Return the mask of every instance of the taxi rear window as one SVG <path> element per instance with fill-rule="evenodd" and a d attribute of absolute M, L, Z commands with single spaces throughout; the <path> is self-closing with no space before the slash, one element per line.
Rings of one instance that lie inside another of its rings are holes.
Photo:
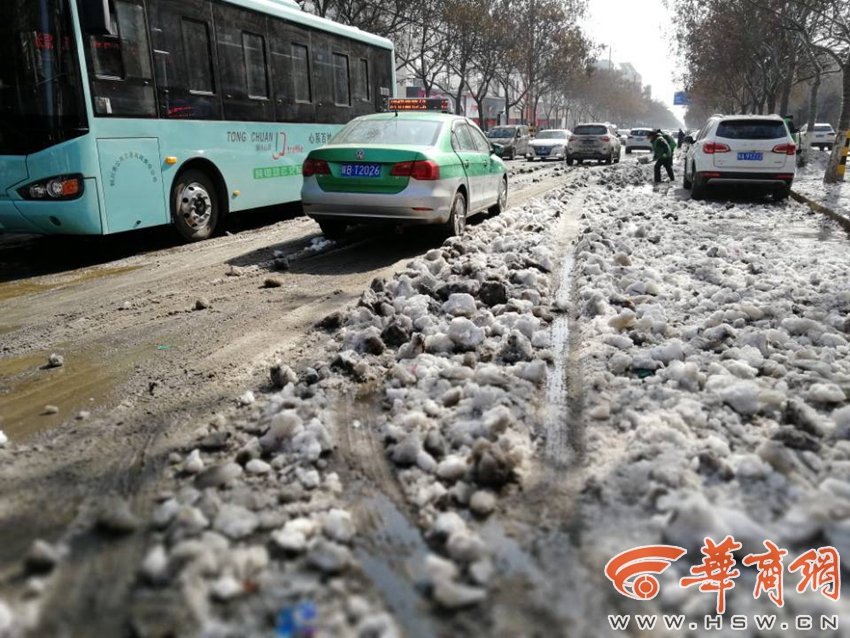
<path fill-rule="evenodd" d="M 341 130 L 332 140 L 331 144 L 371 144 L 413 146 L 431 146 L 435 144 L 443 126 L 443 122 L 417 119 L 406 119 L 402 116 L 390 119 L 353 121 Z"/>

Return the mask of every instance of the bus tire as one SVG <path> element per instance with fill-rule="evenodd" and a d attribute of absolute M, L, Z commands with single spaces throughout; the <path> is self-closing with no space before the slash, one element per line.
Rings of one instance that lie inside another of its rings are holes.
<path fill-rule="evenodd" d="M 183 240 L 187 242 L 195 242 L 204 240 L 213 235 L 222 215 L 216 183 L 205 172 L 195 169 L 189 169 L 180 174 L 175 181 L 172 190 L 172 219 L 176 230 Z"/>

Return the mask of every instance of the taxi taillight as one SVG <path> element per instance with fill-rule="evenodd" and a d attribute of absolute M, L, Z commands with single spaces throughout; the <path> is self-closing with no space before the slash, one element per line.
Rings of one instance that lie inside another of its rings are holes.
<path fill-rule="evenodd" d="M 396 164 L 391 171 L 391 176 L 404 177 L 410 177 L 414 179 L 423 181 L 440 179 L 440 172 L 439 165 L 432 160 L 419 160 L 415 161 L 401 162 Z"/>
<path fill-rule="evenodd" d="M 328 163 L 324 160 L 318 160 L 307 158 L 303 165 L 303 177 L 309 177 L 315 175 L 330 175 L 331 173 Z"/>

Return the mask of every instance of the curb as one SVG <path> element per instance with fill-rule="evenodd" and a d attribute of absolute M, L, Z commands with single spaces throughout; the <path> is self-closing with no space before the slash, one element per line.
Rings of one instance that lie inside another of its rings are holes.
<path fill-rule="evenodd" d="M 814 211 L 824 214 L 838 222 L 842 226 L 844 230 L 850 233 L 850 218 L 807 197 L 793 190 L 790 193 L 791 197 L 798 202 L 808 205 Z"/>

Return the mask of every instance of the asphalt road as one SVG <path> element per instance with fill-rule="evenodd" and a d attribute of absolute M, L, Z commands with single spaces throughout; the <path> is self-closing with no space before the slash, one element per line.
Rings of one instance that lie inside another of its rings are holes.
<path fill-rule="evenodd" d="M 402 264 L 442 242 L 437 231 L 395 233 L 394 229 L 356 228 L 338 243 L 325 242 L 315 223 L 290 211 L 263 211 L 230 219 L 226 234 L 195 245 L 179 245 L 168 228 L 105 238 L 0 236 L 0 427 L 15 445 L 11 450 L 0 450 L 0 591 L 16 586 L 23 555 L 34 538 L 68 542 L 95 583 L 121 564 L 137 564 L 139 547 L 124 543 L 115 555 L 85 534 L 103 496 L 114 493 L 145 508 L 169 453 L 189 438 L 195 429 L 247 390 L 267 387 L 267 367 L 278 359 L 294 365 L 308 361 L 323 336 L 312 329 L 318 320 L 356 300 L 373 278 L 390 276 Z M 516 206 L 562 182 L 561 164 L 532 164 L 511 161 L 509 205 Z M 69 599 L 68 614 L 85 614 L 85 602 Z M 64 366 L 50 369 L 46 365 L 51 352 L 64 356 Z M 275 257 L 287 256 L 290 269 L 277 271 Z M 268 278 L 274 278 L 278 287 L 268 287 Z"/>

